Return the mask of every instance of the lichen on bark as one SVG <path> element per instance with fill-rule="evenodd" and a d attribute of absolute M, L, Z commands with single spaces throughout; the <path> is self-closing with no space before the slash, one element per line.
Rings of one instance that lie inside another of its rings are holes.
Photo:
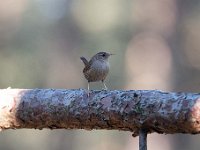
<path fill-rule="evenodd" d="M 108 91 L 91 91 L 89 98 L 86 90 L 80 89 L 69 90 L 63 89 L 2 89 L 0 92 L 0 129 L 21 128 L 32 128 L 41 129 L 45 128 L 56 129 L 62 128 L 69 129 L 86 129 L 88 130 L 97 129 L 120 130 L 133 132 L 133 136 L 137 136 L 141 128 L 148 129 L 148 132 L 167 133 L 186 133 L 195 134 L 200 133 L 200 93 L 186 93 L 164 92 L 156 90 L 136 90 L 124 91 L 120 90 Z"/>

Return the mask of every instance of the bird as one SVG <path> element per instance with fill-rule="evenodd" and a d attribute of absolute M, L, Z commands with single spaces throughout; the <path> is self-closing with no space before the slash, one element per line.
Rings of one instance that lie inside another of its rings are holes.
<path fill-rule="evenodd" d="M 111 55 L 115 55 L 107 52 L 99 52 L 93 56 L 89 61 L 84 57 L 83 56 L 81 57 L 80 58 L 84 64 L 84 66 L 83 73 L 88 82 L 88 95 L 89 97 L 90 86 L 90 82 L 96 82 L 101 81 L 103 83 L 104 89 L 105 90 L 107 90 L 108 89 L 105 83 L 105 80 L 109 72 L 110 66 L 108 59 Z"/>

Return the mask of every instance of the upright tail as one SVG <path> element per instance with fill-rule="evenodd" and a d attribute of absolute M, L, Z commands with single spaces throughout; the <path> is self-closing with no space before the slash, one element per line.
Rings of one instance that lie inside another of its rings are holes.
<path fill-rule="evenodd" d="M 88 66 L 89 64 L 88 60 L 84 57 L 80 57 L 80 58 L 83 62 L 85 66 Z"/>

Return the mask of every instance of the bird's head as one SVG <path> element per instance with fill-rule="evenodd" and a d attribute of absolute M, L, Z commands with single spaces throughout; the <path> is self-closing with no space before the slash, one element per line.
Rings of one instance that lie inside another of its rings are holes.
<path fill-rule="evenodd" d="M 113 54 L 105 52 L 101 52 L 97 53 L 94 57 L 99 60 L 108 60 L 108 59 L 112 54 L 113 56 Z"/>

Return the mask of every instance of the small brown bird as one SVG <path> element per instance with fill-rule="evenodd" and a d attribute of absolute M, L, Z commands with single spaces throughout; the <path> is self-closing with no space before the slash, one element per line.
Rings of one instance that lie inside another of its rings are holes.
<path fill-rule="evenodd" d="M 85 66 L 84 70 L 83 68 L 83 73 L 85 77 L 88 81 L 88 95 L 89 97 L 90 83 L 91 82 L 95 82 L 102 81 L 102 82 L 106 91 L 107 89 L 105 82 L 104 82 L 107 75 L 109 71 L 109 64 L 108 60 L 109 56 L 114 55 L 106 52 L 99 52 L 92 57 L 90 61 L 89 61 L 84 57 L 80 57 L 80 58 L 83 62 Z"/>

